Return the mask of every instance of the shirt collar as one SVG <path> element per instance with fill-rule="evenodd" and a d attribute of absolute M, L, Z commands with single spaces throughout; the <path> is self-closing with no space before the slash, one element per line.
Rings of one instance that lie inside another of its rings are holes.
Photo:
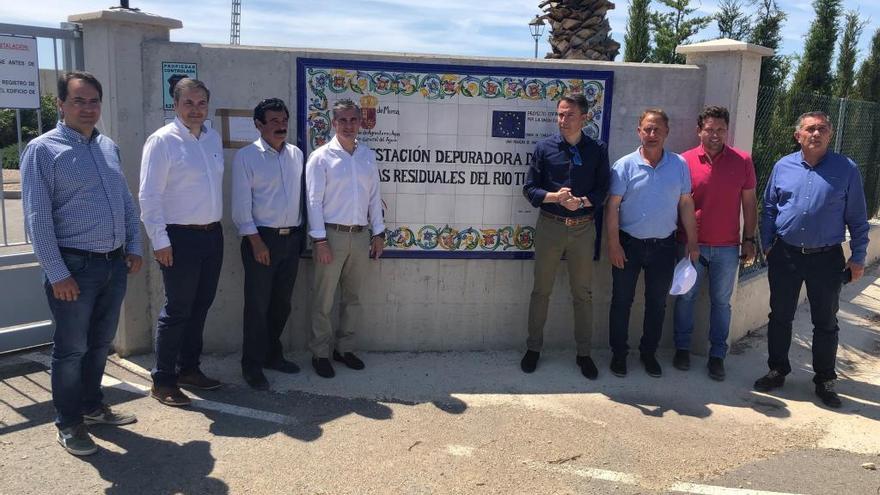
<path fill-rule="evenodd" d="M 331 140 L 328 145 L 331 150 L 344 152 L 344 153 L 348 154 L 348 151 L 344 149 L 344 148 L 338 140 L 335 134 Z M 355 148 L 352 154 L 356 153 L 359 147 L 359 143 L 357 139 L 355 142 Z"/>
<path fill-rule="evenodd" d="M 570 146 L 563 136 L 562 136 L 561 132 L 557 131 L 558 132 L 554 135 L 556 144 L 560 145 L 564 144 L 566 146 Z M 579 146 L 584 140 L 586 136 L 582 130 L 581 133 L 581 139 L 576 146 Z"/>
<path fill-rule="evenodd" d="M 59 120 L 56 125 L 56 129 L 68 139 L 84 143 L 86 143 L 97 138 L 100 134 L 97 128 L 93 129 L 92 134 L 89 139 L 87 138 L 77 131 L 67 125 L 62 121 Z"/>
<path fill-rule="evenodd" d="M 832 150 L 827 150 L 825 154 L 816 164 L 815 166 L 811 167 L 806 161 L 802 150 L 797 151 L 797 158 L 799 159 L 799 163 L 803 166 L 809 168 L 815 169 L 822 165 L 822 164 L 829 156 Z"/>
<path fill-rule="evenodd" d="M 261 137 L 259 137 L 254 143 L 257 148 L 262 152 L 268 152 L 279 153 L 274 148 Z M 287 148 L 288 144 L 285 141 L 282 151 Z"/>
<path fill-rule="evenodd" d="M 175 116 L 173 123 L 174 123 L 175 127 L 179 133 L 192 136 L 194 139 L 198 139 L 193 135 L 192 135 L 188 127 L 182 122 L 178 116 Z M 207 128 L 203 123 L 201 127 L 200 137 L 207 132 Z"/>
<path fill-rule="evenodd" d="M 710 164 L 716 163 L 723 159 L 726 154 L 727 154 L 729 146 L 724 144 L 722 149 L 720 153 L 714 158 L 706 151 L 702 143 L 697 147 L 698 151 L 697 152 L 701 162 Z"/>

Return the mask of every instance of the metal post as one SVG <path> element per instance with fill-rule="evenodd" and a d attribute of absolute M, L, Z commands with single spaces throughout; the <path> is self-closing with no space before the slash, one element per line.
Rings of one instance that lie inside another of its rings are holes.
<path fill-rule="evenodd" d="M 839 104 L 838 117 L 838 121 L 836 126 L 835 141 L 835 147 L 834 152 L 841 153 L 843 135 L 844 133 L 844 127 L 846 108 L 846 99 L 841 97 Z"/>
<path fill-rule="evenodd" d="M 4 246 L 8 246 L 7 224 L 6 220 L 5 201 L 5 188 L 2 171 L 3 154 L 0 154 L 0 225 L 2 225 L 3 241 L 0 245 Z"/>
<path fill-rule="evenodd" d="M 17 137 L 17 147 L 18 155 L 21 156 L 22 150 L 22 134 L 21 117 L 21 113 L 19 109 L 16 109 L 15 112 L 16 119 Z"/>
<path fill-rule="evenodd" d="M 539 39 L 537 38 L 535 38 L 535 45 L 534 58 L 538 59 L 538 49 Z"/>
<path fill-rule="evenodd" d="M 75 23 L 61 22 L 61 28 L 72 32 L 74 36 L 72 39 L 68 38 L 62 40 L 62 50 L 64 61 L 64 67 L 65 71 L 84 70 L 82 35 L 81 26 Z"/>

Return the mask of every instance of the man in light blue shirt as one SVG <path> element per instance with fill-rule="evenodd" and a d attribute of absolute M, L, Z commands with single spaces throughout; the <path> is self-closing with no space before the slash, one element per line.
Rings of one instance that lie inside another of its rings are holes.
<path fill-rule="evenodd" d="M 638 150 L 619 159 L 612 167 L 610 188 L 605 217 L 607 233 L 609 256 L 612 266 L 613 289 L 609 320 L 610 342 L 613 354 L 610 369 L 617 376 L 625 376 L 627 372 L 626 358 L 629 348 L 627 342 L 630 312 L 639 275 L 643 269 L 645 273 L 645 310 L 642 336 L 639 348 L 643 365 L 650 376 L 659 377 L 663 373 L 655 355 L 662 331 L 667 295 L 671 285 L 676 255 L 675 233 L 679 216 L 687 234 L 687 253 L 693 261 L 699 256 L 696 233 L 696 225 L 689 170 L 683 157 L 663 149 L 669 130 L 668 117 L 662 109 L 646 109 L 641 116 L 637 130 L 641 145 Z"/>
<path fill-rule="evenodd" d="M 62 120 L 54 129 L 31 141 L 22 156 L 22 189 L 26 228 L 34 244 L 34 252 L 45 273 L 45 289 L 49 306 L 55 321 L 51 373 L 53 403 L 57 412 L 58 442 L 73 455 L 90 455 L 98 450 L 85 425 L 98 423 L 120 425 L 135 422 L 134 415 L 115 413 L 104 403 L 100 385 L 111 343 L 115 335 L 122 301 L 126 290 L 126 274 L 139 272 L 142 264 L 142 249 L 137 210 L 120 167 L 119 151 L 115 143 L 95 129 L 101 113 L 102 86 L 92 74 L 72 71 L 59 79 L 57 103 Z"/>
<path fill-rule="evenodd" d="M 253 120 L 262 137 L 238 151 L 233 162 L 232 181 L 232 217 L 242 238 L 241 254 L 244 271 L 244 308 L 243 321 L 242 372 L 245 381 L 255 390 L 268 390 L 269 383 L 263 372 L 263 368 L 288 373 L 299 372 L 297 364 L 285 359 L 280 339 L 291 310 L 291 298 L 295 283 L 304 239 L 305 208 L 304 201 L 304 167 L 303 154 L 297 147 L 287 143 L 289 112 L 284 102 L 276 97 L 260 101 L 254 110 Z"/>
<path fill-rule="evenodd" d="M 782 158 L 775 164 L 765 192 L 761 223 L 761 238 L 768 264 L 768 279 L 771 291 L 768 330 L 768 373 L 753 384 L 756 390 L 766 392 L 782 386 L 791 368 L 788 357 L 792 334 L 792 324 L 802 285 L 806 285 L 814 328 L 812 346 L 815 393 L 827 407 L 841 408 L 842 402 L 834 390 L 836 355 L 839 329 L 836 316 L 842 282 L 859 279 L 863 275 L 867 250 L 869 225 L 867 221 L 866 204 L 860 172 L 851 159 L 828 150 L 834 130 L 825 112 L 809 112 L 799 117 L 794 136 L 802 150 Z M 851 258 L 845 261 L 841 244 L 844 240 L 846 228 L 850 233 Z"/>

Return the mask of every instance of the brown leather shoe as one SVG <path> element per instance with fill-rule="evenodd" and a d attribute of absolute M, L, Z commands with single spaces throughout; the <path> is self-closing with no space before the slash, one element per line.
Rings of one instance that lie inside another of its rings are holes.
<path fill-rule="evenodd" d="M 190 398 L 183 393 L 178 387 L 164 386 L 158 386 L 154 384 L 151 389 L 151 396 L 163 404 L 176 407 L 187 406 L 191 404 Z"/>
<path fill-rule="evenodd" d="M 220 381 L 208 377 L 198 369 L 185 375 L 181 374 L 177 379 L 178 386 L 190 387 L 202 390 L 215 390 L 223 385 Z"/>

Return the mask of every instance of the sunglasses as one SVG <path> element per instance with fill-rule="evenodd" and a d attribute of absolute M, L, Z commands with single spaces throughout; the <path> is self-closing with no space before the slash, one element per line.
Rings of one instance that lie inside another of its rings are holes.
<path fill-rule="evenodd" d="M 579 151 L 576 146 L 569 146 L 569 151 L 571 155 L 571 161 L 574 166 L 580 166 L 583 164 L 581 155 L 580 155 Z"/>

